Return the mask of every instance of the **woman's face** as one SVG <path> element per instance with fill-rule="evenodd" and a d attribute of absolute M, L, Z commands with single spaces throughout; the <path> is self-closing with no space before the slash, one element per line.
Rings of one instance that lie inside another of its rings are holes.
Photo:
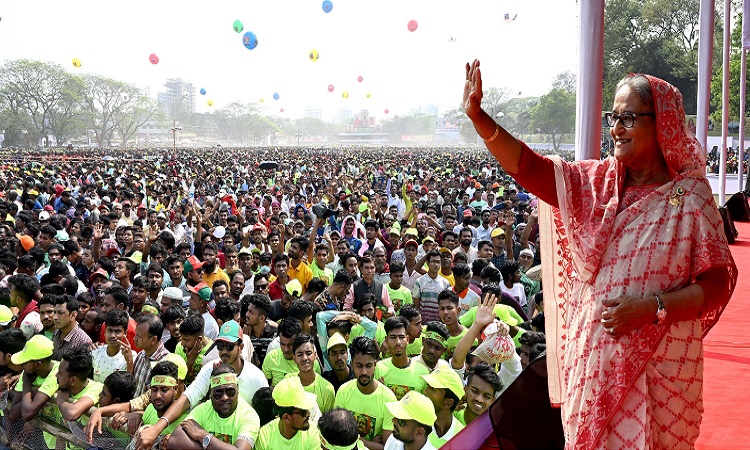
<path fill-rule="evenodd" d="M 625 128 L 619 119 L 614 127 L 610 128 L 610 133 L 615 143 L 614 155 L 617 160 L 621 162 L 629 169 L 640 170 L 656 166 L 665 166 L 664 160 L 658 145 L 655 116 L 637 116 L 632 128 Z M 613 112 L 619 114 L 630 112 L 637 114 L 655 113 L 653 105 L 645 105 L 627 84 L 617 91 L 613 105 Z"/>

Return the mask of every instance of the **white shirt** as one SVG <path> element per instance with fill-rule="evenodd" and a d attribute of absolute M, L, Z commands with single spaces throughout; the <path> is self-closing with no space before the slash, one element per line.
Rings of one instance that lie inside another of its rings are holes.
<path fill-rule="evenodd" d="M 219 327 L 216 321 L 211 314 L 207 311 L 202 315 L 204 319 L 204 336 L 214 340 L 218 337 L 219 331 Z"/>
<path fill-rule="evenodd" d="M 520 283 L 515 283 L 511 289 L 507 288 L 504 282 L 501 282 L 500 285 L 503 291 L 504 292 L 512 296 L 518 300 L 520 306 L 524 306 L 527 305 L 527 301 L 523 285 Z"/>
<path fill-rule="evenodd" d="M 107 354 L 107 345 L 104 345 L 97 348 L 92 352 L 93 368 L 93 377 L 94 381 L 103 383 L 110 374 L 116 371 L 127 371 L 127 363 L 124 356 L 119 351 L 112 357 Z M 133 360 L 135 360 L 136 352 L 131 349 Z"/>
<path fill-rule="evenodd" d="M 404 443 L 396 438 L 392 433 L 386 442 L 384 446 L 384 450 L 404 450 Z M 428 440 L 420 450 L 437 450 Z"/>
<path fill-rule="evenodd" d="M 450 427 L 443 436 L 437 436 L 436 430 L 434 426 L 432 431 L 428 437 L 428 443 L 433 446 L 433 449 L 437 443 L 437 439 L 449 441 L 458 433 L 458 429 L 461 424 L 456 417 L 452 416 L 452 422 Z M 463 427 L 460 428 L 463 429 Z M 432 443 L 435 442 L 435 444 Z"/>
<path fill-rule="evenodd" d="M 501 381 L 503 388 L 496 394 L 498 395 L 505 391 L 515 380 L 523 370 L 520 357 L 516 352 L 513 352 L 513 358 L 502 363 L 498 375 Z"/>
<path fill-rule="evenodd" d="M 268 383 L 266 378 L 262 371 L 247 360 L 244 360 L 243 369 L 241 373 L 237 377 L 239 392 L 242 397 L 248 404 L 252 404 L 252 399 L 256 391 L 262 387 L 268 387 Z M 211 360 L 210 363 L 206 363 L 204 357 L 204 365 L 191 384 L 186 389 L 184 393 L 190 403 L 191 409 L 201 403 L 206 395 L 209 391 L 211 375 L 215 363 L 221 361 L 218 359 Z"/>

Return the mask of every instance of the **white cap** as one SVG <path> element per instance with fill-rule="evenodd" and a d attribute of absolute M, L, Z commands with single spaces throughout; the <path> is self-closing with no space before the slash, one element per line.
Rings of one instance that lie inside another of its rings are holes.
<path fill-rule="evenodd" d="M 38 220 L 41 221 L 45 221 L 50 220 L 50 215 L 48 211 L 41 211 L 38 216 Z"/>
<path fill-rule="evenodd" d="M 176 287 L 167 287 L 163 292 L 162 296 L 165 297 L 175 300 L 182 300 L 183 297 L 181 289 L 180 289 Z"/>

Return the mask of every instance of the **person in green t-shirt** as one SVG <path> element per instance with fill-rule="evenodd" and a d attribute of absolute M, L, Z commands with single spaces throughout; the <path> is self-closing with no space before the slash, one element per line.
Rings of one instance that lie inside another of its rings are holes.
<path fill-rule="evenodd" d="M 39 314 L 43 329 L 41 334 L 50 339 L 52 339 L 55 331 L 54 322 L 54 296 L 47 295 L 43 295 L 41 299 L 38 302 Z"/>
<path fill-rule="evenodd" d="M 212 346 L 213 342 L 210 338 L 204 336 L 204 328 L 205 322 L 202 316 L 198 314 L 189 314 L 180 326 L 180 340 L 175 349 L 175 353 L 185 360 L 188 368 L 188 372 L 186 380 L 186 384 L 190 384 L 201 369 L 202 367 L 203 358 Z"/>
<path fill-rule="evenodd" d="M 181 381 L 179 377 L 177 365 L 170 361 L 160 361 L 152 370 L 151 374 L 150 389 L 151 396 L 149 405 L 144 412 L 142 418 L 143 424 L 147 426 L 153 425 L 160 420 L 166 420 L 163 416 L 169 407 L 178 396 L 181 391 Z M 160 434 L 164 435 L 171 434 L 174 430 L 186 418 L 187 412 L 177 420 L 169 424 Z"/>
<path fill-rule="evenodd" d="M 403 276 L 405 268 L 403 262 L 397 261 L 390 264 L 390 281 L 386 286 L 395 310 L 397 314 L 398 314 L 402 306 L 408 304 L 413 304 L 411 291 L 407 287 L 402 286 Z"/>
<path fill-rule="evenodd" d="M 422 338 L 423 328 L 421 313 L 412 303 L 408 305 L 404 305 L 399 312 L 399 316 L 403 317 L 407 320 L 409 324 L 406 330 L 407 332 L 408 343 L 407 348 L 407 356 L 411 357 L 420 355 L 422 351 L 422 347 L 423 343 Z"/>
<path fill-rule="evenodd" d="M 446 350 L 447 342 L 450 336 L 448 330 L 444 324 L 438 321 L 432 321 L 427 323 L 422 336 L 423 345 L 421 354 L 412 358 L 412 361 L 425 366 L 431 371 L 439 367 L 444 366 L 450 367 L 449 362 L 442 358 Z"/>
<path fill-rule="evenodd" d="M 56 403 L 59 411 L 58 420 L 77 421 L 93 406 L 98 404 L 100 394 L 103 388 L 103 384 L 89 379 L 88 375 L 93 371 L 93 360 L 89 348 L 84 346 L 63 349 L 62 357 L 57 374 L 58 390 Z M 58 448 L 64 441 L 66 448 L 71 449 L 78 448 L 58 437 Z"/>
<path fill-rule="evenodd" d="M 438 304 L 438 312 L 440 320 L 447 328 L 450 335 L 445 344 L 446 350 L 443 355 L 443 359 L 450 360 L 458 343 L 462 336 L 466 334 L 467 328 L 459 323 L 460 301 L 458 294 L 451 289 L 446 289 L 439 293 L 437 298 Z"/>
<path fill-rule="evenodd" d="M 256 450 L 319 450 L 321 443 L 317 427 L 310 427 L 311 411 L 317 407 L 316 395 L 305 390 L 299 378 L 291 377 L 283 380 L 274 388 L 272 396 L 276 404 L 275 411 L 278 417 L 265 425 L 261 427 L 255 447 Z"/>
<path fill-rule="evenodd" d="M 330 248 L 328 242 L 322 242 L 314 246 L 314 258 L 312 262 L 309 266 L 311 270 L 313 278 L 317 278 L 323 280 L 328 288 L 332 284 L 334 277 L 333 271 L 325 266 L 329 261 Z M 312 240 L 312 233 L 311 238 Z"/>
<path fill-rule="evenodd" d="M 434 423 L 433 429 L 427 440 L 437 449 L 441 447 L 463 429 L 464 425 L 452 415 L 464 394 L 464 386 L 461 377 L 448 366 L 436 368 L 431 374 L 423 376 L 427 384 L 424 395 L 430 399 L 434 407 L 437 419 Z"/>
<path fill-rule="evenodd" d="M 407 341 L 406 329 L 409 322 L 403 317 L 395 316 L 388 319 L 385 324 L 386 342 L 389 351 L 392 356 L 378 362 L 375 371 L 374 377 L 382 382 L 391 389 L 398 399 L 402 398 L 407 392 L 415 390 L 421 393 L 426 385 L 421 375 L 428 374 L 429 370 L 424 365 L 413 363 L 406 353 Z"/>
<path fill-rule="evenodd" d="M 299 334 L 303 332 L 299 321 L 293 318 L 288 318 L 279 323 L 278 330 L 278 334 L 280 347 L 273 350 L 266 355 L 263 363 L 262 370 L 272 388 L 288 374 L 299 371 L 294 360 L 293 345 L 295 337 Z M 321 373 L 319 361 L 314 361 L 314 371 L 319 374 Z"/>
<path fill-rule="evenodd" d="M 360 438 L 368 448 L 377 448 L 377 443 L 373 442 L 377 436 L 381 436 L 380 443 L 385 442 L 393 431 L 393 417 L 384 404 L 388 402 L 396 401 L 396 397 L 389 388 L 375 379 L 374 374 L 379 353 L 379 349 L 373 340 L 365 337 L 357 337 L 349 348 L 352 361 L 352 369 L 355 375 L 355 380 L 351 380 L 340 387 L 336 394 L 334 406 L 348 409 L 354 416 Z"/>
<path fill-rule="evenodd" d="M 213 369 L 211 374 L 209 400 L 197 405 L 174 431 L 166 442 L 166 449 L 232 449 L 251 450 L 257 441 L 260 427 L 260 420 L 253 408 L 240 397 L 236 371 L 233 366 L 223 363 Z"/>
<path fill-rule="evenodd" d="M 298 376 L 306 392 L 312 393 L 316 395 L 318 407 L 321 413 L 325 412 L 332 408 L 335 400 L 335 391 L 333 385 L 314 371 L 314 365 L 317 360 L 317 353 L 314 339 L 310 334 L 304 333 L 297 335 L 294 341 L 293 348 L 294 360 L 299 370 L 298 372 L 287 375 L 289 377 Z"/>
<path fill-rule="evenodd" d="M 360 445 L 357 422 L 353 414 L 349 410 L 342 408 L 335 408 L 322 415 L 318 422 L 318 428 L 320 436 L 320 446 L 321 450 L 347 449 L 362 448 Z"/>

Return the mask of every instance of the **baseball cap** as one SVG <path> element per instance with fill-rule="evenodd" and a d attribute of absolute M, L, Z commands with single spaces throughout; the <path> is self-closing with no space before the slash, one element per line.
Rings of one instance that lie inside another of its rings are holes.
<path fill-rule="evenodd" d="M 13 314 L 9 307 L 8 307 L 4 305 L 0 305 L 0 325 L 5 326 L 7 326 L 13 319 Z"/>
<path fill-rule="evenodd" d="M 194 287 L 188 285 L 187 288 L 190 292 L 198 295 L 202 299 L 207 302 L 210 301 L 211 294 L 211 290 L 205 282 L 202 282 Z"/>
<path fill-rule="evenodd" d="M 189 272 L 202 268 L 204 262 L 198 260 L 198 259 L 195 255 L 191 255 L 184 263 L 183 272 L 183 276 L 187 276 Z"/>
<path fill-rule="evenodd" d="M 317 395 L 306 392 L 303 387 L 299 377 L 296 376 L 283 379 L 273 388 L 272 396 L 277 406 L 284 408 L 294 407 L 303 410 L 311 410 L 315 408 L 317 404 Z"/>
<path fill-rule="evenodd" d="M 389 234 L 393 234 L 401 236 L 400 235 L 400 229 L 394 226 L 389 229 Z"/>
<path fill-rule="evenodd" d="M 435 412 L 433 404 L 430 399 L 416 391 L 408 391 L 400 401 L 394 402 L 387 402 L 385 405 L 393 416 L 398 419 L 407 420 L 414 420 L 424 425 L 433 426 L 437 418 Z"/>
<path fill-rule="evenodd" d="M 159 212 L 157 215 L 157 219 L 166 219 L 166 215 L 162 212 Z"/>
<path fill-rule="evenodd" d="M 405 232 L 406 235 L 409 235 L 417 237 L 418 235 L 418 230 L 415 228 L 407 228 L 407 230 Z"/>
<path fill-rule="evenodd" d="M 226 322 L 220 327 L 220 331 L 218 336 L 215 341 L 236 342 L 243 338 L 243 333 L 239 323 L 234 320 L 231 320 Z"/>
<path fill-rule="evenodd" d="M 35 243 L 34 239 L 28 235 L 24 235 L 16 234 L 16 238 L 17 238 L 24 249 L 27 253 L 30 249 L 34 247 Z"/>
<path fill-rule="evenodd" d="M 408 239 L 404 244 L 404 248 L 410 245 L 415 245 L 413 246 L 418 247 L 419 246 L 415 239 Z"/>
<path fill-rule="evenodd" d="M 162 296 L 173 300 L 182 300 L 182 293 L 181 289 L 178 288 L 173 286 L 171 286 L 164 289 Z"/>
<path fill-rule="evenodd" d="M 440 247 L 439 250 L 440 253 L 452 253 L 452 251 L 446 247 Z"/>
<path fill-rule="evenodd" d="M 291 279 L 286 284 L 285 288 L 288 293 L 293 296 L 298 297 L 302 295 L 302 286 L 299 280 L 295 279 Z"/>
<path fill-rule="evenodd" d="M 53 352 L 54 346 L 53 342 L 48 338 L 42 335 L 35 335 L 26 343 L 22 351 L 16 353 L 11 356 L 11 362 L 17 365 L 21 365 L 31 361 L 43 360 L 51 356 Z"/>
<path fill-rule="evenodd" d="M 89 278 L 89 282 L 93 282 L 93 281 L 97 276 L 101 276 L 105 278 L 105 279 L 109 279 L 109 275 L 104 269 L 100 268 L 90 274 Z"/>
<path fill-rule="evenodd" d="M 186 362 L 182 357 L 174 353 L 168 353 L 164 360 L 169 361 L 177 365 L 178 371 L 178 378 L 184 381 L 187 375 L 188 370 Z"/>
<path fill-rule="evenodd" d="M 460 399 L 464 394 L 464 388 L 463 383 L 459 375 L 452 369 L 444 367 L 437 367 L 432 373 L 422 376 L 429 386 L 440 389 L 448 389 L 456 395 Z"/>
<path fill-rule="evenodd" d="M 432 242 L 434 243 L 436 242 L 434 238 L 430 236 L 426 236 L 422 241 L 424 243 L 428 242 Z"/>
<path fill-rule="evenodd" d="M 491 233 L 491 238 L 502 236 L 505 236 L 505 231 L 501 228 L 495 228 Z"/>
<path fill-rule="evenodd" d="M 473 215 L 471 210 L 470 209 L 466 209 L 463 213 L 463 217 L 471 217 Z"/>
<path fill-rule="evenodd" d="M 49 212 L 54 211 L 54 209 L 52 205 L 45 205 L 43 208 L 44 211 Z"/>
<path fill-rule="evenodd" d="M 56 239 L 60 242 L 64 242 L 69 240 L 69 234 L 63 228 L 62 230 L 58 230 L 56 234 Z"/>
<path fill-rule="evenodd" d="M 338 345 L 342 345 L 347 346 L 346 340 L 344 338 L 340 333 L 336 332 L 329 338 L 326 348 L 327 351 Z"/>
<path fill-rule="evenodd" d="M 242 255 L 243 254 L 251 254 L 252 252 L 250 248 L 248 247 L 243 247 L 239 250 L 238 254 Z"/>
<path fill-rule="evenodd" d="M 40 212 L 38 216 L 39 221 L 46 221 L 50 220 L 50 216 L 49 212 L 45 210 L 45 211 Z"/>

